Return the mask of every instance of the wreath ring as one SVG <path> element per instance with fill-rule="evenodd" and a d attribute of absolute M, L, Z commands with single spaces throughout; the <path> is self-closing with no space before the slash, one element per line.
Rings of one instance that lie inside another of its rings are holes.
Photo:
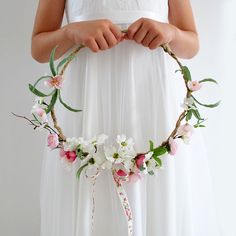
<path fill-rule="evenodd" d="M 39 78 L 33 85 L 29 84 L 29 89 L 33 94 L 37 96 L 36 103 L 32 109 L 31 112 L 34 118 L 32 119 L 14 114 L 19 117 L 26 119 L 34 126 L 34 129 L 43 128 L 47 129 L 50 133 L 48 139 L 48 146 L 52 149 L 58 148 L 63 149 L 64 143 L 68 143 L 66 150 L 62 150 L 62 156 L 64 154 L 69 162 L 73 162 L 78 157 L 82 160 L 89 156 L 92 158 L 87 158 L 87 162 L 85 165 L 81 166 L 77 173 L 78 178 L 83 168 L 84 168 L 90 164 L 95 164 L 95 161 L 88 151 L 83 151 L 82 146 L 86 144 L 83 138 L 77 141 L 77 146 L 69 147 L 71 142 L 75 142 L 74 138 L 66 138 L 61 127 L 59 126 L 54 107 L 58 99 L 65 108 L 73 112 L 81 112 L 82 110 L 72 108 L 64 102 L 61 96 L 60 91 L 63 81 L 63 76 L 66 70 L 66 69 L 82 48 L 87 47 L 84 45 L 80 45 L 66 57 L 64 58 L 55 66 L 55 61 L 54 59 L 57 46 L 51 52 L 49 64 L 52 75 L 45 75 Z M 140 159 L 149 159 L 154 159 L 156 163 L 155 167 L 161 167 L 162 163 L 161 156 L 167 153 L 175 155 L 177 148 L 177 144 L 174 139 L 181 138 L 187 144 L 193 131 L 193 128 L 206 127 L 202 124 L 206 119 L 202 118 L 198 109 L 197 104 L 209 108 L 213 108 L 219 105 L 220 101 L 213 104 L 204 104 L 198 101 L 192 93 L 200 89 L 203 82 L 212 82 L 217 84 L 216 80 L 209 78 L 198 81 L 192 81 L 191 74 L 187 66 L 184 66 L 177 57 L 166 44 L 160 46 L 169 56 L 175 60 L 179 68 L 176 72 L 181 72 L 186 88 L 186 94 L 184 101 L 181 105 L 184 108 L 182 113 L 179 116 L 176 122 L 175 127 L 166 140 L 161 143 L 158 147 L 154 147 L 153 141 L 149 139 L 149 145 L 150 147 L 148 152 L 140 153 L 133 155 L 133 160 L 135 164 Z M 127 152 L 131 152 L 132 141 L 129 147 L 125 135 L 119 135 L 118 139 L 120 139 L 120 147 L 123 153 L 125 148 Z M 54 89 L 48 95 L 35 88 L 41 80 L 45 80 L 44 84 Z M 189 123 L 193 116 L 197 119 L 197 123 L 192 127 Z M 53 123 L 53 127 L 49 126 L 47 116 L 50 113 Z M 93 154 L 95 154 L 99 144 L 94 140 L 92 145 L 94 146 Z M 145 169 L 143 161 L 142 165 L 135 166 L 141 171 Z M 101 146 L 107 137 L 104 135 L 99 138 L 104 140 L 100 144 Z M 46 97 L 51 98 L 49 104 L 44 101 Z M 181 126 L 181 122 L 186 118 L 186 123 Z M 113 153 L 114 160 L 116 158 L 118 153 Z M 127 30 L 122 30 L 123 33 L 127 33 Z M 149 171 L 149 174 L 154 174 L 153 171 Z M 152 153 L 147 157 L 145 155 Z M 75 152 L 69 154 L 68 152 Z"/>

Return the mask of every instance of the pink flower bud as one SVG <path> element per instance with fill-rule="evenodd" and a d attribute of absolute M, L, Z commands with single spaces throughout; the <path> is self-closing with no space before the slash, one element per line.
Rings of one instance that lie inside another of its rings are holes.
<path fill-rule="evenodd" d="M 171 136 L 169 139 L 170 150 L 169 154 L 171 155 L 175 155 L 177 151 L 178 147 L 177 143 L 175 141 Z"/>
<path fill-rule="evenodd" d="M 116 170 L 116 174 L 121 177 L 127 176 L 127 174 L 124 170 L 120 169 L 117 171 Z"/>
<path fill-rule="evenodd" d="M 50 147 L 52 149 L 57 147 L 59 143 L 58 136 L 58 135 L 54 133 L 55 134 L 49 134 L 48 137 L 48 141 L 47 139 L 48 143 L 48 147 Z"/>
<path fill-rule="evenodd" d="M 37 107 L 34 112 L 44 121 L 48 120 L 47 119 L 47 115 L 45 110 L 39 107 Z"/>
<path fill-rule="evenodd" d="M 202 84 L 197 81 L 188 81 L 187 84 L 188 88 L 192 91 L 196 91 L 200 89 L 201 89 L 202 85 Z"/>
<path fill-rule="evenodd" d="M 60 157 L 65 157 L 66 153 L 67 152 L 63 150 L 65 149 L 61 148 L 60 151 Z"/>
<path fill-rule="evenodd" d="M 76 158 L 76 152 L 74 151 L 67 151 L 66 153 L 66 157 L 69 162 L 74 162 Z"/>
<path fill-rule="evenodd" d="M 193 125 L 192 127 L 191 125 L 187 123 L 183 125 L 181 125 L 178 129 L 178 135 L 182 136 L 182 138 L 185 143 L 189 143 L 189 140 L 192 135 L 194 131 Z"/>
<path fill-rule="evenodd" d="M 141 175 L 138 173 L 132 173 L 129 175 L 128 182 L 132 183 L 136 182 L 141 179 Z"/>
<path fill-rule="evenodd" d="M 140 154 L 135 157 L 136 165 L 139 169 L 143 166 L 145 158 L 145 154 Z"/>

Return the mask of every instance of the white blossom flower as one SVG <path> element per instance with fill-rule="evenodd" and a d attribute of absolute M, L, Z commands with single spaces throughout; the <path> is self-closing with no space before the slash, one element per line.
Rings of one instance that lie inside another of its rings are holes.
<path fill-rule="evenodd" d="M 147 172 L 152 172 L 154 176 L 155 175 L 158 173 L 158 169 L 159 167 L 155 160 L 154 159 L 150 159 L 150 161 L 149 159 L 146 165 L 147 167 Z"/>
<path fill-rule="evenodd" d="M 99 134 L 101 135 L 97 136 L 97 145 L 101 145 L 105 143 L 105 140 L 109 137 L 105 134 Z"/>
<path fill-rule="evenodd" d="M 104 146 L 104 151 L 106 159 L 113 163 L 118 160 L 119 163 L 119 159 L 121 161 L 123 160 L 120 158 L 116 148 L 113 146 Z"/>
<path fill-rule="evenodd" d="M 192 109 L 196 110 L 197 108 L 193 105 L 194 103 L 194 101 L 192 97 L 186 97 L 185 96 L 184 101 L 185 102 L 181 103 L 181 107 L 185 109 L 186 111 L 190 109 Z"/>
<path fill-rule="evenodd" d="M 151 159 L 151 158 L 153 154 L 152 150 L 150 153 L 149 151 L 146 155 L 145 153 L 145 158 L 143 164 L 144 171 L 143 169 L 144 174 L 147 174 L 151 166 L 152 168 L 153 164 L 153 161 L 156 163 L 154 159 Z M 152 164 L 150 167 L 150 163 Z"/>
<path fill-rule="evenodd" d="M 64 144 L 64 150 L 67 151 L 74 151 L 77 147 L 79 144 L 79 139 L 78 139 L 74 137 L 70 138 L 67 138 L 65 143 Z"/>
<path fill-rule="evenodd" d="M 123 134 L 121 135 L 117 135 L 117 136 L 116 140 L 120 147 L 125 148 L 129 148 L 133 146 L 134 144 L 134 142 L 132 138 L 127 139 L 126 137 L 127 136 Z"/>

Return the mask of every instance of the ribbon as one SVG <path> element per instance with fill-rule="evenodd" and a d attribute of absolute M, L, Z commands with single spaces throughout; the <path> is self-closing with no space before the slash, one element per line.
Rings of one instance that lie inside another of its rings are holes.
<path fill-rule="evenodd" d="M 90 176 L 86 173 L 88 172 L 86 170 L 85 173 L 86 178 L 90 178 L 92 181 L 92 207 L 93 205 L 92 209 L 92 213 L 91 218 L 92 223 L 91 230 L 93 234 L 94 227 L 94 223 L 95 207 L 95 186 L 96 180 L 98 176 L 100 173 L 99 169 L 98 168 L 96 174 Z"/>
<path fill-rule="evenodd" d="M 115 182 L 116 186 L 116 190 L 118 194 L 119 198 L 120 201 L 124 212 L 126 217 L 128 228 L 128 236 L 132 236 L 133 234 L 133 220 L 132 211 L 129 203 L 128 198 L 122 184 L 122 180 L 115 175 L 115 172 L 113 172 L 113 178 Z"/>
<path fill-rule="evenodd" d="M 118 194 L 119 198 L 121 204 L 126 217 L 128 228 L 128 236 L 132 236 L 133 234 L 133 218 L 131 208 L 128 199 L 127 195 L 124 188 L 123 189 L 122 180 L 114 174 L 116 173 L 113 171 L 113 178 L 116 186 L 116 190 Z M 85 171 L 85 176 L 88 178 L 92 179 L 92 186 L 93 184 L 92 191 L 92 203 L 93 201 L 92 214 L 91 218 L 92 220 L 92 227 L 91 231 L 93 232 L 94 228 L 94 224 L 95 206 L 95 186 L 96 180 L 100 172 L 98 168 L 97 171 L 95 175 L 93 175 L 89 176 Z"/>

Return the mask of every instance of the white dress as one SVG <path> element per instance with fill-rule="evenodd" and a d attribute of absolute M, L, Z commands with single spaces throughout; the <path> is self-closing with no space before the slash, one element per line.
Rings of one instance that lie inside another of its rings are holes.
<path fill-rule="evenodd" d="M 117 134 L 123 134 L 134 139 L 137 152 L 147 151 L 149 147 L 149 139 L 153 140 L 156 147 L 166 139 L 174 127 L 175 123 L 183 108 L 180 107 L 185 94 L 184 84 L 179 74 L 174 72 L 177 67 L 171 58 L 164 53 L 162 49 L 151 50 L 133 41 L 125 40 L 111 49 L 94 53 L 87 48 L 82 49 L 66 71 L 66 81 L 62 90 L 62 96 L 67 103 L 84 111 L 77 113 L 71 113 L 58 104 L 57 110 L 59 122 L 68 137 L 78 137 L 91 138 L 95 135 L 105 133 L 113 140 Z M 218 236 L 219 234 L 212 201 L 211 180 L 209 173 L 207 155 L 200 128 L 195 130 L 189 145 L 185 144 L 179 139 L 178 153 L 174 156 L 169 155 L 163 159 L 163 168 L 157 176 L 147 176 L 135 183 L 128 183 L 124 185 L 133 213 L 134 236 Z M 92 199 L 92 183 L 82 175 L 79 181 L 75 175 L 79 165 L 75 165 L 71 172 L 66 171 L 56 150 L 52 151 L 46 148 L 42 166 L 41 193 L 41 236 L 127 236 L 127 223 L 115 187 L 110 171 L 103 171 L 97 179 L 95 191 L 95 204 L 94 227 L 93 234 L 91 229 Z M 123 29 L 127 28 L 134 21 L 142 17 L 151 18 L 158 21 L 168 22 L 168 0 L 67 0 L 65 9 L 68 22 L 93 19 L 108 18 Z"/>

